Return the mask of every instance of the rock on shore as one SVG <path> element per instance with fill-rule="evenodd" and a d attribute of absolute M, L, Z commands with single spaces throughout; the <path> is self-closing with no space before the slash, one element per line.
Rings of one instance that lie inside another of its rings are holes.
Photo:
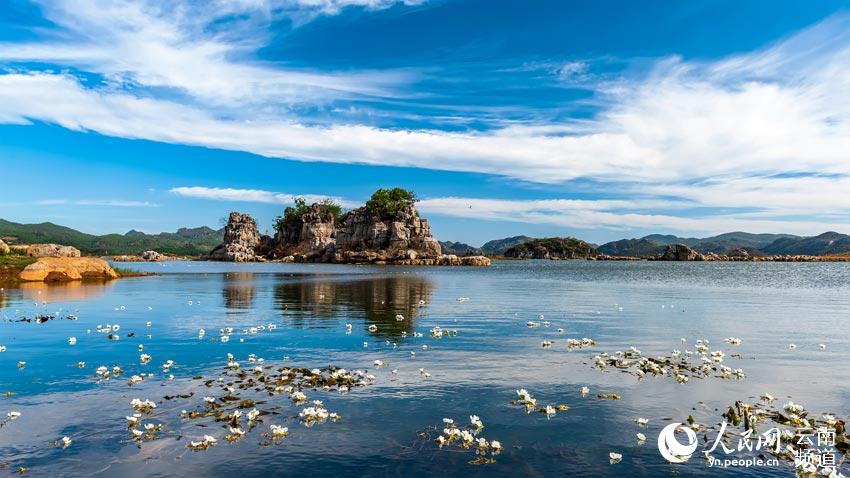
<path fill-rule="evenodd" d="M 0 254 L 1 254 L 5 255 L 10 253 L 10 248 L 4 241 L 0 240 Z"/>
<path fill-rule="evenodd" d="M 29 256 L 38 258 L 43 257 L 72 257 L 79 258 L 81 255 L 80 250 L 74 247 L 55 244 L 32 244 L 27 247 L 26 251 Z"/>
<path fill-rule="evenodd" d="M 66 281 L 86 279 L 114 279 L 119 276 L 110 265 L 102 259 L 85 257 L 41 257 L 34 263 L 27 266 L 20 272 L 19 277 L 20 281 Z"/>

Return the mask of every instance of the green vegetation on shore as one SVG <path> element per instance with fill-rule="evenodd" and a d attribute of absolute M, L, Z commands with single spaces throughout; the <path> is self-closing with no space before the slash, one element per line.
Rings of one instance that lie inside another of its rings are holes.
<path fill-rule="evenodd" d="M 137 231 L 130 231 L 125 234 L 92 235 L 47 222 L 39 224 L 20 224 L 0 219 L 0 238 L 10 239 L 6 243 L 32 244 L 39 243 L 54 243 L 76 247 L 86 255 L 137 255 L 147 250 L 155 250 L 161 253 L 193 256 L 206 254 L 222 241 L 223 232 L 214 230 L 208 227 L 182 228 L 173 233 L 148 234 Z"/>

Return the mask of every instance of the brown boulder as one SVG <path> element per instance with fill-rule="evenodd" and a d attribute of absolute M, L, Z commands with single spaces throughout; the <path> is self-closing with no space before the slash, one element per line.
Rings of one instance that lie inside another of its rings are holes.
<path fill-rule="evenodd" d="M 106 261 L 97 258 L 61 257 L 42 257 L 22 270 L 18 278 L 23 281 L 65 281 L 87 279 L 113 279 L 119 276 Z"/>
<path fill-rule="evenodd" d="M 0 240 L 0 255 L 10 254 L 10 249 L 9 247 L 4 241 Z"/>

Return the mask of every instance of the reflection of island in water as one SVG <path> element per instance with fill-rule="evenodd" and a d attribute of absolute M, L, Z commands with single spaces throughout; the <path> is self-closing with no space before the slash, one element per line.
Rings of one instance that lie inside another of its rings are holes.
<path fill-rule="evenodd" d="M 251 309 L 256 295 L 256 289 L 253 272 L 232 272 L 224 274 L 222 292 L 224 299 L 226 309 Z"/>
<path fill-rule="evenodd" d="M 87 282 L 89 281 L 69 281 L 67 282 L 46 283 L 44 282 L 23 282 L 18 285 L 23 298 L 38 302 L 46 301 L 47 303 L 70 301 L 81 301 L 91 299 L 102 295 L 112 288 L 114 281 L 103 282 L 99 281 Z"/>
<path fill-rule="evenodd" d="M 396 338 L 401 336 L 402 332 L 413 333 L 415 321 L 421 310 L 420 303 L 427 303 L 434 289 L 433 283 L 423 278 L 414 276 L 394 276 L 392 277 L 368 278 L 353 280 L 312 280 L 285 282 L 276 285 L 274 294 L 276 307 L 289 317 L 295 327 L 327 326 L 323 323 L 311 323 L 317 319 L 343 319 L 351 323 L 358 319 L 363 319 L 365 329 L 374 324 L 379 328 L 373 335 L 386 338 Z M 404 321 L 396 321 L 396 314 L 404 315 Z"/>

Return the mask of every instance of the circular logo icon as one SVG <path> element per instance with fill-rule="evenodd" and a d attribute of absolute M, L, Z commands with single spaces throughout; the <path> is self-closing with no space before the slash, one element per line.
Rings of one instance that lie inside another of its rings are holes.
<path fill-rule="evenodd" d="M 668 461 L 672 463 L 681 463 L 687 461 L 697 449 L 697 438 L 695 433 L 692 429 L 678 422 L 667 425 L 660 433 L 658 437 L 658 449 L 662 456 Z M 677 429 L 681 429 L 686 434 L 688 442 L 684 445 L 679 442 L 675 435 Z"/>

